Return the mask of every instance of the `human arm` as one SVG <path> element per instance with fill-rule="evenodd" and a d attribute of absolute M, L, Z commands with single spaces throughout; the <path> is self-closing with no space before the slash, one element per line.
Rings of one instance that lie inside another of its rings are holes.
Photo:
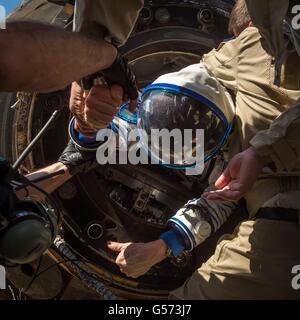
<path fill-rule="evenodd" d="M 57 172 L 61 171 L 60 174 L 46 180 L 41 181 L 36 183 L 37 186 L 42 189 L 46 192 L 50 194 L 70 179 L 71 177 L 67 167 L 63 163 L 58 162 L 51 165 L 36 171 L 27 175 L 26 174 L 26 178 L 31 181 L 36 180 Z M 22 189 L 16 193 L 19 199 L 23 198 L 27 196 L 27 193 L 33 199 L 37 201 L 44 200 L 44 195 L 36 189 L 32 187 L 28 187 L 27 190 Z"/>
<path fill-rule="evenodd" d="M 81 173 L 85 173 L 95 168 L 98 164 L 96 160 L 96 151 L 84 151 L 80 149 L 76 146 L 71 139 L 68 144 L 60 156 L 57 162 L 51 165 L 36 171 L 25 176 L 30 181 L 38 180 L 42 178 L 53 174 L 54 176 L 50 178 L 45 179 L 35 183 L 35 185 L 42 189 L 46 192 L 50 194 L 56 190 L 69 180 L 75 175 Z M 27 190 L 22 189 L 17 192 L 17 195 L 20 199 L 29 196 L 33 199 L 37 201 L 41 201 L 45 199 L 45 196 L 39 191 L 33 187 L 28 187 Z M 56 175 L 54 174 L 59 173 Z"/>
<path fill-rule="evenodd" d="M 124 44 L 131 32 L 137 20 L 144 3 L 142 0 L 108 1 L 97 0 L 97 1 L 86 0 L 76 2 L 74 21 L 74 31 L 92 36 L 100 39 L 104 39 L 109 42 L 117 46 Z M 75 118 L 75 126 L 77 130 L 88 137 L 93 136 L 94 132 L 99 129 L 104 128 L 102 121 L 98 117 L 94 117 L 95 113 L 100 110 L 96 95 L 93 94 L 95 90 L 89 91 L 91 84 L 83 91 L 81 84 L 74 82 L 71 89 L 70 109 Z M 123 88 L 122 97 L 119 90 L 111 90 L 111 97 L 119 107 L 126 96 L 131 100 L 131 107 L 133 111 L 136 106 L 135 101 L 138 93 L 136 88 L 135 77 L 128 66 L 126 61 L 122 56 L 118 55 L 113 65 L 108 69 L 102 70 L 102 74 L 108 82 L 108 84 L 118 84 Z M 109 115 L 111 115 L 111 110 L 106 110 Z M 90 77 L 88 77 L 88 82 L 92 82 Z M 107 103 L 113 104 L 109 100 Z"/>
<path fill-rule="evenodd" d="M 147 243 L 109 243 L 108 248 L 117 253 L 116 263 L 120 268 L 121 271 L 130 277 L 136 278 L 144 274 L 151 269 L 151 267 L 167 258 L 168 256 L 168 250 L 172 252 L 173 256 L 180 256 L 186 250 L 190 251 L 203 242 L 223 224 L 236 207 L 237 203 L 232 203 L 226 204 L 211 202 L 201 198 L 190 201 L 184 208 L 182 208 L 169 220 L 169 230 L 161 235 L 159 240 L 154 241 Z"/>
<path fill-rule="evenodd" d="M 27 175 L 26 174 L 26 178 L 31 181 L 37 180 L 52 174 L 55 176 L 35 183 L 35 185 L 49 194 L 53 193 L 55 191 L 74 176 L 79 173 L 85 173 L 93 169 L 98 165 L 96 159 L 96 152 L 84 151 L 78 149 L 71 140 L 70 141 L 57 162 L 51 165 L 36 171 Z M 17 195 L 19 199 L 21 199 L 28 196 L 32 199 L 36 201 L 41 201 L 45 200 L 45 195 L 33 187 L 27 187 L 27 190 L 23 189 L 17 191 Z M 60 173 L 56 176 L 55 173 Z"/>
<path fill-rule="evenodd" d="M 0 59 L 1 63 L 0 70 L 0 91 L 25 91 L 32 92 L 36 91 L 43 92 L 58 90 L 63 88 L 72 82 L 111 66 L 116 58 L 117 54 L 116 48 L 107 42 L 90 36 L 78 33 L 74 33 L 51 26 L 30 22 L 13 22 L 7 24 L 6 30 L 0 30 Z"/>
<path fill-rule="evenodd" d="M 255 182 L 262 171 L 263 167 L 270 164 L 274 170 L 278 172 L 283 171 L 290 172 L 297 167 L 300 157 L 300 104 L 284 113 L 274 120 L 269 129 L 258 132 L 250 142 L 251 147 L 233 157 L 225 170 L 216 182 L 215 186 L 218 189 L 204 194 L 205 199 L 213 200 L 228 201 L 237 200 L 245 196 L 252 188 Z"/>

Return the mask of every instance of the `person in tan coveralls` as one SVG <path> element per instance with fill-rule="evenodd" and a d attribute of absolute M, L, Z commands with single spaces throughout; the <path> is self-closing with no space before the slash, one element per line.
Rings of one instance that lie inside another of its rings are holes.
<path fill-rule="evenodd" d="M 230 162 L 227 168 L 220 178 L 221 183 L 216 182 L 217 192 L 210 192 L 210 198 L 228 200 L 237 200 L 242 197 L 253 188 L 253 186 L 265 163 L 272 163 L 275 171 L 297 172 L 299 167 L 300 147 L 299 137 L 300 133 L 300 107 L 298 102 L 297 106 L 287 111 L 278 117 L 271 125 L 269 129 L 260 132 L 250 141 L 251 147 L 243 152 L 235 156 Z M 282 21 L 288 7 L 288 13 L 286 19 L 286 28 L 290 29 L 289 33 L 294 43 L 298 55 L 300 55 L 300 35 L 299 30 L 291 28 L 293 22 L 292 8 L 298 3 L 295 1 L 271 1 L 260 2 L 256 0 L 247 2 L 253 20 L 268 42 L 268 48 L 274 55 L 277 67 L 280 68 L 281 64 L 284 59 L 286 52 L 282 31 Z M 236 188 L 230 188 L 234 180 Z M 277 10 L 274 9 L 276 5 Z"/>
<path fill-rule="evenodd" d="M 245 196 L 252 188 L 258 177 L 261 173 L 263 168 L 266 164 L 270 164 L 275 173 L 284 172 L 290 175 L 299 173 L 300 161 L 300 106 L 298 103 L 296 106 L 280 115 L 270 126 L 269 129 L 261 131 L 255 135 L 250 142 L 251 147 L 233 157 L 225 170 L 216 182 L 217 191 L 211 191 L 206 194 L 208 199 L 226 201 L 238 200 Z M 287 199 L 286 203 L 298 201 L 298 198 L 293 199 Z M 293 194 L 297 197 L 299 194 Z"/>
<path fill-rule="evenodd" d="M 245 195 L 250 219 L 240 224 L 232 235 L 224 235 L 220 240 L 213 256 L 197 270 L 185 284 L 170 294 L 170 298 L 181 299 L 300 299 L 300 294 L 292 288 L 292 267 L 300 264 L 300 230 L 298 222 L 300 187 L 299 171 L 274 173 L 273 165 L 264 167 L 264 171 L 251 191 Z M 299 65 L 300 58 L 294 50 L 280 68 L 268 48 L 268 40 L 261 35 L 256 27 L 250 25 L 237 38 L 221 45 L 203 57 L 203 61 L 208 70 L 235 96 L 236 110 L 235 128 L 227 147 L 229 160 L 239 152 L 250 147 L 252 138 L 261 130 L 266 130 L 279 115 L 293 107 L 300 97 L 300 69 L 294 67 Z M 133 277 L 137 277 L 148 271 L 151 266 L 166 258 L 167 254 L 162 249 L 167 244 L 160 240 L 144 244 L 128 244 L 113 243 L 109 246 L 113 250 L 119 252 L 116 262 L 124 273 Z M 204 210 L 215 216 L 228 216 L 236 206 L 235 202 L 215 202 L 207 192 L 201 198 L 191 201 L 173 216 L 188 228 L 198 245 L 204 240 L 197 233 L 197 224 L 204 218 L 198 213 Z M 279 6 L 277 1 L 268 1 L 269 5 Z M 162 252 L 159 258 L 153 252 Z M 280 75 L 276 74 L 274 70 L 280 70 Z M 280 77 L 280 86 L 276 85 Z"/>

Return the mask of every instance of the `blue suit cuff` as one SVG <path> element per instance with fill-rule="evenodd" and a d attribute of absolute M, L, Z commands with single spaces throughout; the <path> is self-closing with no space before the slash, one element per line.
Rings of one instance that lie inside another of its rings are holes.
<path fill-rule="evenodd" d="M 184 240 L 177 232 L 173 230 L 170 230 L 160 235 L 160 239 L 162 239 L 170 249 L 171 249 L 172 253 L 175 257 L 180 256 L 185 249 L 185 244 Z"/>

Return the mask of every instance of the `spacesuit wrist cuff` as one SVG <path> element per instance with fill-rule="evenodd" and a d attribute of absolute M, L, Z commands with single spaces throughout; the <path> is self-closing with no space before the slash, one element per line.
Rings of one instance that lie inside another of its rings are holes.
<path fill-rule="evenodd" d="M 168 221 L 168 224 L 172 229 L 173 230 L 179 234 L 183 240 L 185 245 L 185 249 L 188 251 L 192 251 L 196 245 L 197 245 L 194 237 L 192 233 L 186 225 L 186 224 L 179 219 L 175 216 Z"/>
<path fill-rule="evenodd" d="M 95 151 L 99 147 L 101 143 L 96 140 L 97 132 L 95 132 L 94 136 L 91 138 L 86 137 L 75 129 L 75 117 L 73 117 L 70 122 L 69 127 L 69 134 L 71 139 L 78 148 L 83 150 L 90 151 Z"/>
<path fill-rule="evenodd" d="M 169 249 L 171 249 L 173 256 L 176 257 L 180 256 L 185 249 L 185 244 L 184 240 L 181 236 L 180 234 L 173 230 L 170 230 L 160 235 L 159 239 L 163 240 L 166 244 Z"/>

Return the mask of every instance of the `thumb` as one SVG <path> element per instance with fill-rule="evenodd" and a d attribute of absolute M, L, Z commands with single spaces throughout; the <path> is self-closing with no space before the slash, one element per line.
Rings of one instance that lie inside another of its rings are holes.
<path fill-rule="evenodd" d="M 123 249 L 127 244 L 128 243 L 121 243 L 113 242 L 109 242 L 108 241 L 107 246 L 111 251 L 116 252 L 118 253 L 122 251 Z"/>
<path fill-rule="evenodd" d="M 229 182 L 232 180 L 228 166 L 217 180 L 215 183 L 215 187 L 218 189 L 222 189 L 229 184 Z"/>
<path fill-rule="evenodd" d="M 111 85 L 110 88 L 111 96 L 114 101 L 119 105 L 121 105 L 122 104 L 124 92 L 122 87 L 119 85 Z"/>

